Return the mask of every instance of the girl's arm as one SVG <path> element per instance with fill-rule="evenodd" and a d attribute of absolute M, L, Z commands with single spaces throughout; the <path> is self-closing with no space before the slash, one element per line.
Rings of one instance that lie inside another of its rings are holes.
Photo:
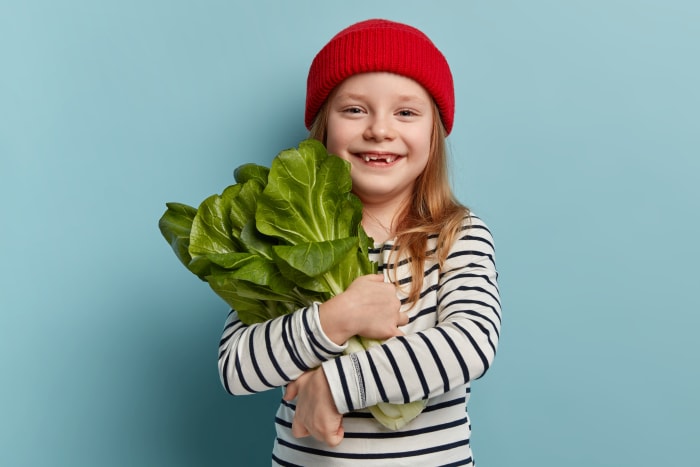
<path fill-rule="evenodd" d="M 408 323 L 408 316 L 400 311 L 400 301 L 397 297 L 395 287 L 391 284 L 385 283 L 383 276 L 378 274 L 359 277 L 342 293 L 320 305 L 320 321 L 327 336 L 337 343 L 346 342 L 351 336 L 362 335 L 378 339 L 386 339 L 404 334 L 397 328 Z M 287 386 L 284 396 L 285 400 L 290 401 L 296 398 L 296 409 L 292 427 L 292 434 L 296 437 L 311 436 L 331 446 L 336 446 L 342 441 L 344 434 L 342 423 L 344 417 L 338 410 L 325 375 L 322 369 L 319 368 L 306 372 Z"/>
<path fill-rule="evenodd" d="M 303 372 L 317 367 L 323 362 L 340 355 L 347 346 L 346 342 L 348 338 L 357 334 L 383 339 L 402 334 L 396 327 L 407 323 L 408 317 L 400 311 L 400 304 L 393 285 L 384 283 L 382 275 L 369 275 L 357 278 L 347 290 L 326 302 L 298 310 L 294 313 L 263 323 L 247 326 L 242 323 L 235 312 L 231 312 L 227 320 L 220 345 L 219 358 L 220 376 L 227 391 L 233 394 L 248 394 L 280 386 L 297 379 Z"/>
<path fill-rule="evenodd" d="M 438 309 L 433 312 L 424 308 L 411 310 L 411 324 L 437 315 L 437 323 L 415 333 L 390 339 L 383 344 L 362 352 L 323 362 L 322 366 L 339 412 L 343 413 L 374 405 L 379 402 L 403 403 L 436 396 L 480 377 L 486 372 L 494 358 L 500 333 L 501 315 L 493 242 L 490 232 L 480 219 L 472 217 L 471 225 L 454 244 L 439 279 L 430 281 L 426 275 L 423 294 L 433 294 Z"/>
<path fill-rule="evenodd" d="M 220 343 L 218 363 L 220 377 L 225 388 L 231 394 L 249 394 L 282 386 L 296 379 L 303 373 L 341 354 L 346 346 L 333 343 L 321 329 L 318 303 L 290 314 L 262 323 L 247 326 L 239 320 L 236 312 L 232 311 L 228 316 Z"/>

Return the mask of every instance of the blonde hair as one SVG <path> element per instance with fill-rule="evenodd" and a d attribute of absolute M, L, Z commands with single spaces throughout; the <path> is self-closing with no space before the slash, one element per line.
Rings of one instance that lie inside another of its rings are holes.
<path fill-rule="evenodd" d="M 393 270 L 397 271 L 401 258 L 409 259 L 411 271 L 411 285 L 408 295 L 408 303 L 414 303 L 419 299 L 423 283 L 425 260 L 435 257 L 442 268 L 452 245 L 457 238 L 470 211 L 455 198 L 452 191 L 448 173 L 448 158 L 444 125 L 439 117 L 438 106 L 433 102 L 433 128 L 431 138 L 429 159 L 424 170 L 415 181 L 415 188 L 411 197 L 399 213 L 396 220 L 396 239 L 390 257 Z M 310 128 L 310 137 L 319 140 L 325 145 L 327 141 L 327 125 L 329 113 L 329 97 L 319 111 Z M 437 234 L 437 247 L 435 251 L 427 251 L 428 237 Z M 395 274 L 392 281 L 399 287 Z"/>

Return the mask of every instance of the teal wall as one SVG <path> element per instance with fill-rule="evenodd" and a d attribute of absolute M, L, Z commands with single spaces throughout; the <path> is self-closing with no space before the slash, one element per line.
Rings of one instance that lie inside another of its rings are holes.
<path fill-rule="evenodd" d="M 700 195 L 700 4 L 692 0 L 458 1 L 146 1 L 0 1 L 0 370 L 0 466 L 191 466 L 268 465 L 277 391 L 237 399 L 224 394 L 216 370 L 217 343 L 227 310 L 222 301 L 178 263 L 156 226 L 168 200 L 194 204 L 232 182 L 232 169 L 245 162 L 268 163 L 277 152 L 305 138 L 302 120 L 306 71 L 315 52 L 339 29 L 359 19 L 385 17 L 414 24 L 428 33 L 449 59 L 456 79 L 457 113 L 451 142 L 456 193 L 490 224 L 497 241 L 505 320 L 500 351 L 492 371 L 474 385 L 472 409 L 475 455 L 480 466 L 694 466 L 700 413 L 697 331 L 700 326 L 698 218 Z"/>

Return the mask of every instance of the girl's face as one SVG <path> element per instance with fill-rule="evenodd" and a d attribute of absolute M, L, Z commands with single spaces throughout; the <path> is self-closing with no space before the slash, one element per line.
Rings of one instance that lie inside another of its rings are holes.
<path fill-rule="evenodd" d="M 410 196 L 416 179 L 424 170 L 429 158 L 434 117 L 432 99 L 426 90 L 414 80 L 395 74 L 380 72 L 357 74 L 342 82 L 334 92 L 329 101 L 326 143 L 328 151 L 350 162 L 354 193 L 365 203 L 385 203 L 402 202 Z"/>

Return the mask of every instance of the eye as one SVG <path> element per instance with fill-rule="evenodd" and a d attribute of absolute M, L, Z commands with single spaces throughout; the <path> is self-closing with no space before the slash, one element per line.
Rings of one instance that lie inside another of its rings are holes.
<path fill-rule="evenodd" d="M 344 109 L 343 110 L 344 113 L 351 114 L 359 114 L 363 112 L 363 110 L 359 107 L 355 106 L 351 106 Z"/>
<path fill-rule="evenodd" d="M 397 112 L 397 114 L 401 117 L 410 117 L 415 116 L 418 114 L 412 110 L 408 109 L 403 109 Z"/>

